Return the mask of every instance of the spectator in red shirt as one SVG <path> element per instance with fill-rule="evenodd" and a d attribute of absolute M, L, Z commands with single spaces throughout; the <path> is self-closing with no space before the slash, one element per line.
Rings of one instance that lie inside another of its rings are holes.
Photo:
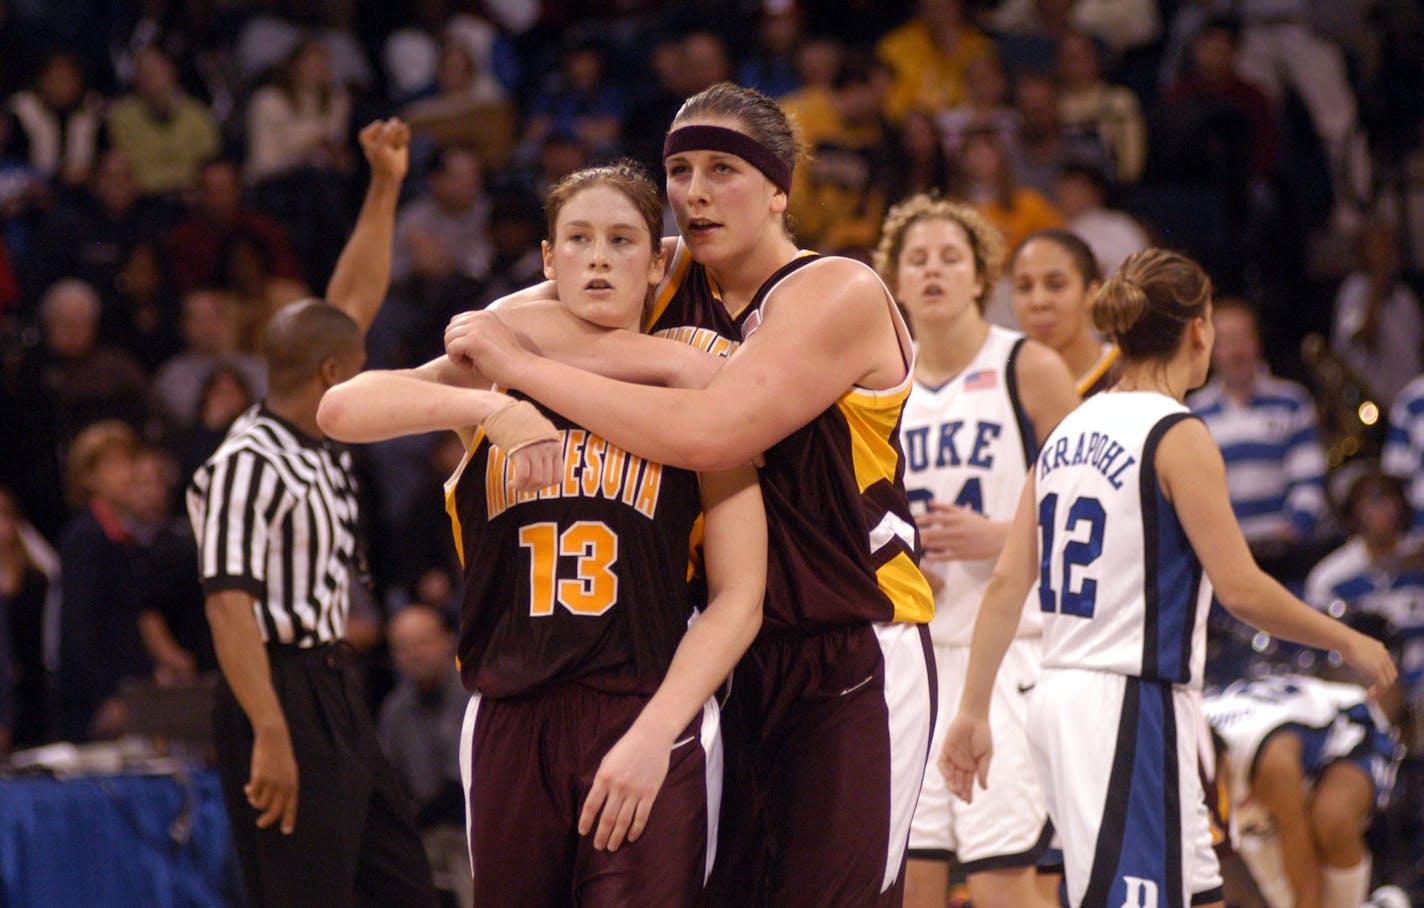
<path fill-rule="evenodd" d="M 1241 77 L 1235 65 L 1240 26 L 1230 17 L 1217 17 L 1206 22 L 1191 44 L 1191 72 L 1164 90 L 1158 109 L 1159 140 L 1153 143 L 1154 154 L 1175 148 L 1172 160 L 1185 166 L 1190 162 L 1208 165 L 1229 160 L 1233 169 L 1240 160 L 1253 161 L 1253 178 L 1268 179 L 1275 173 L 1278 159 L 1279 133 L 1276 108 L 1261 89 Z M 1234 136 L 1230 148 L 1202 147 L 1222 140 L 1222 136 Z M 1220 128 L 1225 123 L 1232 128 L 1223 132 Z M 1236 156 L 1237 148 L 1247 153 Z"/>
<path fill-rule="evenodd" d="M 241 175 L 237 167 L 231 160 L 216 159 L 205 164 L 200 172 L 197 202 L 186 218 L 177 225 L 169 236 L 170 262 L 176 287 L 182 293 L 217 282 L 222 262 L 222 251 L 228 239 L 239 232 L 254 236 L 265 249 L 273 275 L 302 281 L 304 277 L 285 230 L 277 221 L 243 203 Z"/>

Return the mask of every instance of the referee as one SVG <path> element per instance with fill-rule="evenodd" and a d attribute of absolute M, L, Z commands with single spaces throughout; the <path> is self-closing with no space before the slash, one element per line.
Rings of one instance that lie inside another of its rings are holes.
<path fill-rule="evenodd" d="M 195 474 L 188 493 L 188 509 L 199 544 L 207 613 L 225 683 L 218 688 L 214 719 L 219 765 L 234 841 L 252 906 L 435 906 L 436 897 L 427 860 L 395 774 L 380 752 L 345 633 L 359 547 L 357 501 L 349 453 L 327 445 L 316 423 L 317 406 L 325 389 L 356 374 L 364 365 L 364 338 L 388 281 L 393 213 L 408 163 L 408 128 L 394 120 L 367 125 L 359 139 L 373 175 L 361 215 L 334 272 L 326 301 L 310 299 L 291 304 L 274 315 L 263 336 L 269 390 L 263 402 L 238 418 L 216 453 Z"/>

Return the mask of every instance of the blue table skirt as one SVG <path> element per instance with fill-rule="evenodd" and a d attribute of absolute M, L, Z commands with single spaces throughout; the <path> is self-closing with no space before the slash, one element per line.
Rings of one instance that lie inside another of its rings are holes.
<path fill-rule="evenodd" d="M 230 834 L 217 772 L 201 770 L 181 780 L 172 777 L 125 775 L 58 780 L 43 778 L 0 780 L 0 905 L 4 908 L 210 908 L 224 907 L 224 886 L 231 877 Z"/>

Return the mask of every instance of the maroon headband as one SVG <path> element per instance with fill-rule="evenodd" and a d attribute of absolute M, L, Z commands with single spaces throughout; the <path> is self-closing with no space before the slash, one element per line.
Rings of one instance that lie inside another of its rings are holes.
<path fill-rule="evenodd" d="M 701 150 L 725 152 L 741 158 L 759 170 L 775 185 L 784 192 L 790 193 L 792 178 L 792 169 L 767 147 L 750 136 L 732 129 L 709 125 L 691 125 L 672 130 L 666 137 L 663 150 L 664 160 L 672 155 L 688 151 Z"/>

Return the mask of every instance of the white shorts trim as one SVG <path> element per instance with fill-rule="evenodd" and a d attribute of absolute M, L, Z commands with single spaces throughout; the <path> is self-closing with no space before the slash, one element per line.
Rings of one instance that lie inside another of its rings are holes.
<path fill-rule="evenodd" d="M 723 791 L 724 756 L 720 720 L 720 709 L 715 695 L 704 702 L 700 732 L 700 744 L 704 753 L 706 791 L 707 835 L 704 871 L 704 885 L 710 875 L 715 860 L 721 802 Z"/>
<path fill-rule="evenodd" d="M 887 891 L 897 880 L 905 857 L 912 818 L 924 776 L 934 716 L 929 658 L 926 648 L 927 640 L 920 625 L 897 623 L 873 624 L 881 648 L 885 674 L 884 691 L 889 723 L 890 763 L 890 804 L 886 867 L 881 892 Z"/>
<path fill-rule="evenodd" d="M 909 842 L 910 851 L 950 851 L 967 871 L 1033 866 L 1049 844 L 1044 830 L 1048 821 L 1047 805 L 1028 741 L 1029 703 L 1039 677 L 1042 647 L 1039 637 L 1023 637 L 1013 640 L 997 676 L 990 713 L 994 747 L 987 790 L 976 789 L 973 802 L 967 804 L 951 794 L 936 764 L 946 729 L 958 704 L 967 672 L 970 647 L 935 645 L 940 713 L 935 726 L 923 788 L 913 818 Z"/>
<path fill-rule="evenodd" d="M 459 749 L 459 765 L 464 796 L 465 825 L 467 848 L 467 857 L 470 863 L 472 875 L 474 871 L 471 830 L 472 822 L 471 796 L 473 783 L 473 743 L 474 731 L 482 695 L 474 692 L 469 699 L 462 722 Z"/>

